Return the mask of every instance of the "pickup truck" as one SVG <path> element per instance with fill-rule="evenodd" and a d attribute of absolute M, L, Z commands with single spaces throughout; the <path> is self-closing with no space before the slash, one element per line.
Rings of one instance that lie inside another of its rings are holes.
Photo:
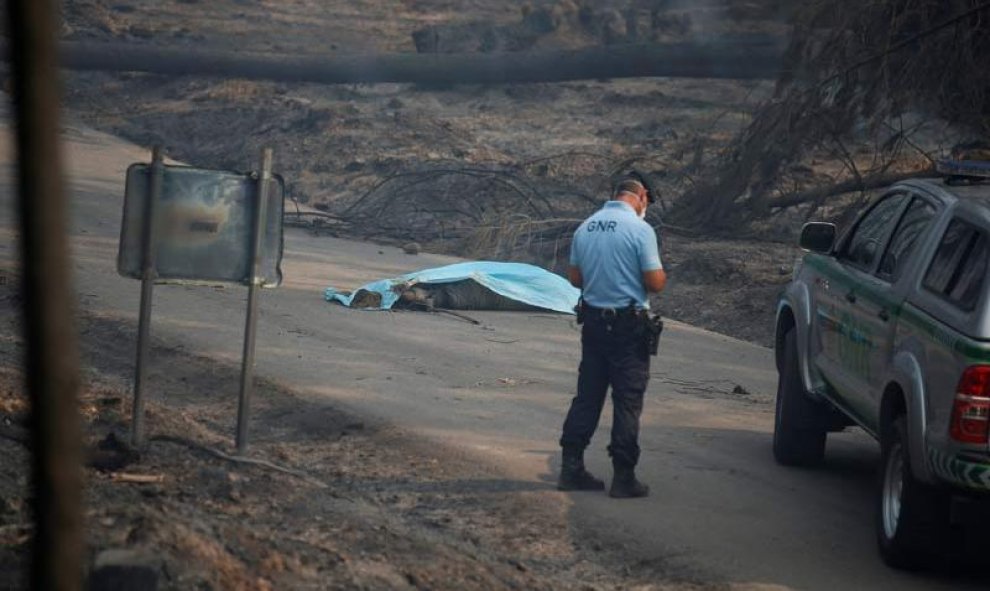
<path fill-rule="evenodd" d="M 990 252 L 990 183 L 929 179 L 904 181 L 885 190 L 840 237 L 832 223 L 807 223 L 802 230 L 799 244 L 807 253 L 795 268 L 793 280 L 784 289 L 777 304 L 775 346 L 778 380 L 773 445 L 774 458 L 783 465 L 812 466 L 823 462 L 827 434 L 856 424 L 879 441 L 882 461 L 876 492 L 876 533 L 880 555 L 891 567 L 909 569 L 925 565 L 941 552 L 958 521 L 984 513 L 990 494 L 990 286 L 987 275 Z"/>

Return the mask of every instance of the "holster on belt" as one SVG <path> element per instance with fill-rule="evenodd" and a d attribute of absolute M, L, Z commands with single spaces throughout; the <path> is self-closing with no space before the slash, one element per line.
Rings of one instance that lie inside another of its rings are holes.
<path fill-rule="evenodd" d="M 660 337 L 663 330 L 664 324 L 659 314 L 653 315 L 646 312 L 643 318 L 645 329 L 645 338 L 648 351 L 651 356 L 655 356 L 658 354 Z"/>

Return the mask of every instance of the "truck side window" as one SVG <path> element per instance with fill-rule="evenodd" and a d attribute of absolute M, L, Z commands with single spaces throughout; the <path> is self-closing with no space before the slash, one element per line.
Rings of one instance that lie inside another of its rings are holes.
<path fill-rule="evenodd" d="M 892 282 L 896 281 L 905 267 L 905 263 L 910 256 L 919 238 L 927 229 L 934 218 L 936 213 L 935 207 L 923 199 L 915 197 L 912 201 L 894 233 L 881 261 L 878 273 L 881 277 Z"/>
<path fill-rule="evenodd" d="M 961 309 L 968 311 L 974 309 L 979 299 L 987 269 L 989 244 L 986 234 L 973 226 L 957 219 L 952 221 L 944 234 L 937 251 L 924 279 L 924 287 L 939 295 Z"/>
<path fill-rule="evenodd" d="M 839 255 L 840 259 L 864 270 L 871 271 L 883 245 L 882 242 L 890 229 L 896 221 L 896 217 L 907 196 L 903 193 L 895 193 L 884 198 L 880 201 L 860 219 Z"/>

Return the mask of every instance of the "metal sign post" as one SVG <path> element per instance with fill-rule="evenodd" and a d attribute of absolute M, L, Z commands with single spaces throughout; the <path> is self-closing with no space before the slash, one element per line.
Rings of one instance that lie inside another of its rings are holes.
<path fill-rule="evenodd" d="M 135 448 L 144 444 L 144 396 L 148 355 L 153 289 L 157 276 L 155 255 L 157 246 L 155 211 L 161 196 L 164 174 L 163 149 L 159 146 L 154 146 L 152 153 L 152 160 L 148 178 L 149 187 L 145 210 L 142 246 L 142 279 L 139 319 L 134 394 L 131 429 L 131 443 Z"/>
<path fill-rule="evenodd" d="M 146 443 L 144 408 L 150 341 L 153 287 L 155 283 L 200 284 L 230 283 L 249 286 L 236 435 L 237 454 L 245 454 L 252 385 L 260 288 L 277 287 L 282 280 L 281 263 L 283 248 L 284 179 L 272 172 L 273 150 L 266 148 L 262 153 L 260 171 L 249 174 L 164 164 L 163 150 L 155 147 L 150 164 L 138 163 L 128 167 L 117 266 L 120 275 L 142 280 L 131 432 L 131 444 L 138 448 Z"/>
<path fill-rule="evenodd" d="M 259 273 L 262 236 L 265 226 L 265 215 L 268 205 L 269 188 L 272 178 L 272 164 L 273 154 L 271 148 L 265 148 L 262 153 L 260 173 L 258 177 L 257 203 L 253 223 L 248 281 L 248 297 L 238 411 L 236 434 L 236 449 L 238 455 L 245 455 L 248 443 L 247 429 L 250 411 L 250 400 L 252 391 L 257 317 L 258 313 L 258 291 L 262 280 Z"/>

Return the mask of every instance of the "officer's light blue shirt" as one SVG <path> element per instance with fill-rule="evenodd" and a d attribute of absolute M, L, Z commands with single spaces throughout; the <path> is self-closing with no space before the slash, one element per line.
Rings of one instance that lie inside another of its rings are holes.
<path fill-rule="evenodd" d="M 624 308 L 632 303 L 641 308 L 649 308 L 649 303 L 642 277 L 643 272 L 662 269 L 662 265 L 655 231 L 649 224 L 639 218 L 631 205 L 620 201 L 608 201 L 603 208 L 584 221 L 575 232 L 570 255 L 570 264 L 580 269 L 583 280 L 583 300 L 590 305 L 599 308 Z"/>

